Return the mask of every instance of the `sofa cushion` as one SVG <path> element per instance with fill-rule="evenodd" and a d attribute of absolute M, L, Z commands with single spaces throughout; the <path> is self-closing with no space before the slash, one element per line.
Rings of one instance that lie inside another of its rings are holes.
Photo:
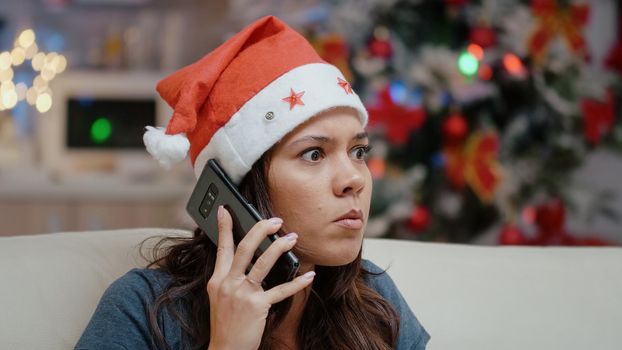
<path fill-rule="evenodd" d="M 432 337 L 427 349 L 502 349 L 506 350 L 541 349 L 619 349 L 622 342 L 622 248 L 563 248 L 489 247 L 366 238 L 363 255 L 388 271 L 422 324 Z M 106 287 L 134 266 L 145 266 L 137 251 L 137 245 L 146 237 L 162 235 L 190 235 L 189 231 L 145 228 L 141 229 L 63 233 L 0 238 L 0 349 L 71 349 L 81 334 Z M 147 248 L 158 240 L 150 240 Z"/>
<path fill-rule="evenodd" d="M 0 319 L 0 349 L 72 349 L 91 316 L 100 298 L 107 286 L 134 266 L 145 264 L 138 253 L 137 246 L 143 239 L 155 235 L 169 234 L 189 235 L 187 231 L 176 230 L 148 229 L 60 233 L 39 235 L 6 237 L 0 238 L 0 299 L 1 306 Z"/>

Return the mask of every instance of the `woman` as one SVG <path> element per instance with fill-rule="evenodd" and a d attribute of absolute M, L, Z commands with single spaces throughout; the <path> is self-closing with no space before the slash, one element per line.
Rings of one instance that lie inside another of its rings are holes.
<path fill-rule="evenodd" d="M 165 349 L 424 349 L 429 338 L 387 274 L 371 263 L 361 259 L 361 247 L 371 199 L 371 176 L 365 162 L 369 146 L 366 132 L 367 112 L 339 70 L 322 61 L 303 38 L 273 16 L 257 21 L 198 62 L 177 72 L 158 85 L 158 90 L 175 112 L 165 132 L 151 127 L 144 137 L 148 150 L 164 164 L 183 158 L 188 146 L 195 169 L 199 175 L 208 158 L 217 158 L 248 200 L 267 218 L 254 226 L 235 249 L 233 245 L 231 216 L 223 207 L 218 208 L 218 245 L 213 244 L 206 234 L 197 229 L 192 238 L 169 238 L 159 243 L 174 241 L 158 251 L 149 269 L 134 269 L 111 285 L 107 290 L 76 348 L 81 349 Z M 301 261 L 300 274 L 293 280 L 268 290 L 262 288 L 261 282 L 278 257 L 291 249 Z M 262 239 L 273 232 L 281 235 L 246 273 L 247 266 Z M 276 54 L 278 61 L 268 59 Z"/>

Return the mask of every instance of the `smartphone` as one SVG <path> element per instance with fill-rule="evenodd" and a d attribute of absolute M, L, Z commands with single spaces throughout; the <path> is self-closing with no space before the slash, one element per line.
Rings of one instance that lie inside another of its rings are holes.
<path fill-rule="evenodd" d="M 263 219 L 260 213 L 242 195 L 216 159 L 209 159 L 202 172 L 188 202 L 186 210 L 196 223 L 214 244 L 218 245 L 217 209 L 221 205 L 227 209 L 233 220 L 233 238 L 236 247 L 243 238 L 257 222 Z M 267 290 L 275 286 L 293 280 L 299 268 L 299 259 L 289 250 L 280 257 L 262 283 L 263 288 Z M 264 239 L 255 253 L 247 272 L 259 256 L 266 251 L 272 242 L 280 237 L 276 234 L 271 234 Z"/>

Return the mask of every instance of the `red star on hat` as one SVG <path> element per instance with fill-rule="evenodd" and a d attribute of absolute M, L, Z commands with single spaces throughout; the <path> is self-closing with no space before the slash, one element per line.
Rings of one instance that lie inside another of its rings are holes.
<path fill-rule="evenodd" d="M 337 77 L 338 81 L 338 85 L 342 87 L 346 93 L 346 94 L 350 94 L 354 92 L 353 91 L 350 84 L 345 80 L 344 80 L 339 77 Z"/>
<path fill-rule="evenodd" d="M 301 105 L 305 106 L 301 98 L 304 95 L 305 91 L 299 92 L 301 93 L 296 93 L 291 87 L 290 90 L 290 96 L 283 98 L 282 101 L 289 102 L 290 104 L 290 110 L 291 110 L 297 105 Z"/>

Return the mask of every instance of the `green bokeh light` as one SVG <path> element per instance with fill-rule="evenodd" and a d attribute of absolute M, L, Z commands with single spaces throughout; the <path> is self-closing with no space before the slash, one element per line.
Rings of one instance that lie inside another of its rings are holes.
<path fill-rule="evenodd" d="M 458 67 L 461 73 L 467 76 L 472 76 L 476 74 L 478 70 L 479 66 L 479 62 L 477 60 L 473 55 L 466 51 L 465 51 L 460 54 L 458 61 Z"/>
<path fill-rule="evenodd" d="M 102 117 L 96 119 L 91 126 L 90 132 L 92 141 L 95 143 L 101 144 L 102 143 L 109 139 L 112 131 L 112 127 L 108 118 Z"/>

